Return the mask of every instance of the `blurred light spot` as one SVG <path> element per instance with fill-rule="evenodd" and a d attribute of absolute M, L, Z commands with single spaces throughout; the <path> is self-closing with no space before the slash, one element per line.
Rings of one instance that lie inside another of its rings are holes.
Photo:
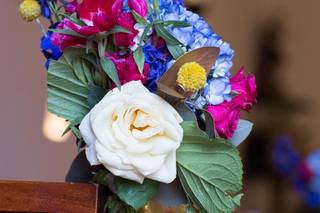
<path fill-rule="evenodd" d="M 69 124 L 65 119 L 59 117 L 51 113 L 46 111 L 44 117 L 43 125 L 42 130 L 44 135 L 48 140 L 59 143 L 62 142 L 66 142 L 70 136 L 71 133 L 70 132 L 63 136 L 62 135 L 65 130 Z"/>

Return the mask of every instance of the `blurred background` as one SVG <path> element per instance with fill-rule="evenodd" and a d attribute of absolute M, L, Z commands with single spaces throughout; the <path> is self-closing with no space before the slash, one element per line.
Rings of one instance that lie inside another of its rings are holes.
<path fill-rule="evenodd" d="M 320 31 L 319 23 L 320 17 L 320 1 L 316 0 L 301 1 L 297 0 L 185 0 L 191 9 L 200 13 L 212 25 L 215 32 L 223 37 L 225 41 L 229 42 L 235 51 L 233 74 L 243 65 L 247 72 L 253 72 L 257 77 L 259 93 L 258 104 L 250 114 L 243 114 L 256 125 L 248 141 L 239 146 L 244 163 L 244 195 L 241 208 L 238 212 L 287 212 L 318 212 L 316 200 L 306 201 L 304 193 L 298 193 L 296 181 L 276 163 L 273 154 L 277 143 L 288 141 L 302 159 L 308 156 L 315 150 L 320 148 L 320 103 L 318 58 Z M 0 10 L 1 42 L 0 62 L 1 68 L 0 89 L 1 105 L 0 116 L 1 120 L 0 127 L 1 142 L 0 155 L 0 179 L 55 181 L 63 181 L 70 164 L 78 152 L 73 138 L 68 135 L 61 138 L 65 123 L 46 112 L 46 72 L 43 65 L 45 61 L 39 49 L 40 29 L 34 24 L 27 24 L 20 19 L 17 10 L 20 0 L 5 0 Z M 281 158 L 282 151 L 276 157 Z M 292 161 L 287 159 L 287 163 Z"/>

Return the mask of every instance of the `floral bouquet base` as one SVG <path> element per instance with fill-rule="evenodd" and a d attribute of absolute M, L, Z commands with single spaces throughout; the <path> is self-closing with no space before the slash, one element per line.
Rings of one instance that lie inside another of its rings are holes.
<path fill-rule="evenodd" d="M 201 17 L 185 8 L 182 1 L 164 0 L 84 0 L 80 1 L 52 0 L 24 0 L 20 6 L 20 14 L 25 21 L 36 20 L 44 34 L 41 43 L 42 51 L 47 59 L 48 110 L 70 123 L 65 133 L 71 131 L 77 139 L 77 148 L 82 152 L 74 162 L 67 177 L 67 181 L 95 182 L 105 188 L 106 202 L 104 208 L 106 212 L 155 212 L 159 211 L 196 212 L 231 212 L 240 205 L 242 184 L 242 164 L 237 147 L 249 134 L 252 128 L 252 122 L 239 119 L 241 110 L 249 111 L 256 100 L 256 88 L 254 75 L 245 75 L 243 68 L 232 76 L 230 72 L 234 51 L 211 28 Z M 48 31 L 43 27 L 39 18 L 42 13 L 51 23 Z"/>

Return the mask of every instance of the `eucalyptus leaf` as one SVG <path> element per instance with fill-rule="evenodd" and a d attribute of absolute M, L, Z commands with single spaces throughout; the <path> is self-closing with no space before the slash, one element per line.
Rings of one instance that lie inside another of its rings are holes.
<path fill-rule="evenodd" d="M 180 45 L 172 45 L 168 44 L 167 47 L 170 53 L 173 57 L 174 59 L 178 59 L 179 58 L 183 55 L 184 55 L 185 51 L 183 49 Z"/>
<path fill-rule="evenodd" d="M 134 55 L 134 59 L 140 73 L 142 74 L 144 69 L 145 60 L 145 56 L 143 51 L 142 48 L 143 47 L 140 47 L 134 52 L 133 57 Z"/>
<path fill-rule="evenodd" d="M 109 59 L 105 57 L 104 57 L 100 59 L 100 63 L 102 67 L 105 72 L 109 77 L 116 85 L 120 90 L 121 85 L 119 79 L 117 71 L 113 62 Z"/>
<path fill-rule="evenodd" d="M 239 206 L 242 194 L 238 192 L 242 189 L 242 164 L 238 150 L 228 141 L 220 139 L 209 139 L 208 136 L 191 122 L 183 122 L 184 136 L 183 142 L 177 152 L 178 174 L 184 189 L 187 195 L 198 209 L 199 208 L 202 212 L 231 212 Z"/>
<path fill-rule="evenodd" d="M 101 101 L 106 94 L 107 94 L 108 90 L 105 89 L 99 86 L 92 84 L 90 84 L 89 87 L 90 93 L 89 91 L 88 99 L 88 103 L 91 110 L 95 105 Z"/>
<path fill-rule="evenodd" d="M 231 140 L 232 143 L 236 146 L 240 145 L 249 135 L 252 130 L 254 124 L 249 121 L 245 120 L 240 120 Z"/>
<path fill-rule="evenodd" d="M 159 183 L 155 181 L 147 179 L 146 178 L 142 184 L 128 180 L 119 177 L 115 177 L 114 183 L 116 187 L 116 193 L 119 198 L 127 204 L 134 208 L 136 210 L 138 210 L 145 206 L 156 194 L 158 190 Z"/>

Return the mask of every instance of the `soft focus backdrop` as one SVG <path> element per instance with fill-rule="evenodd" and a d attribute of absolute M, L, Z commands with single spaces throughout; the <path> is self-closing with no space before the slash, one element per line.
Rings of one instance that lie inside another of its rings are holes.
<path fill-rule="evenodd" d="M 256 123 L 252 136 L 241 147 L 242 157 L 244 158 L 245 174 L 244 190 L 245 194 L 240 212 L 301 212 L 309 212 L 294 191 L 290 183 L 279 179 L 274 173 L 271 162 L 271 152 L 274 139 L 281 134 L 291 137 L 301 154 L 306 155 L 314 149 L 320 148 L 320 136 L 319 132 L 320 122 L 320 104 L 318 58 L 320 31 L 319 25 L 320 15 L 319 11 L 320 1 L 316 0 L 301 1 L 297 0 L 201 0 L 191 9 L 199 11 L 213 27 L 215 32 L 223 36 L 225 41 L 230 42 L 235 52 L 233 73 L 243 65 L 248 72 L 254 72 L 258 76 L 259 98 L 259 103 L 255 110 L 247 117 Z M 3 0 L 0 15 L 1 36 L 0 43 L 0 67 L 1 71 L 0 86 L 1 107 L 0 112 L 0 133 L 1 137 L 0 160 L 0 179 L 36 180 L 51 181 L 63 181 L 67 170 L 77 151 L 73 138 L 66 137 L 64 143 L 52 143 L 44 133 L 43 128 L 46 112 L 46 72 L 42 65 L 46 63 L 39 50 L 39 40 L 41 33 L 39 29 L 34 23 L 28 24 L 21 20 L 17 10 L 20 0 Z M 52 132 L 59 131 L 53 124 L 49 126 Z"/>

